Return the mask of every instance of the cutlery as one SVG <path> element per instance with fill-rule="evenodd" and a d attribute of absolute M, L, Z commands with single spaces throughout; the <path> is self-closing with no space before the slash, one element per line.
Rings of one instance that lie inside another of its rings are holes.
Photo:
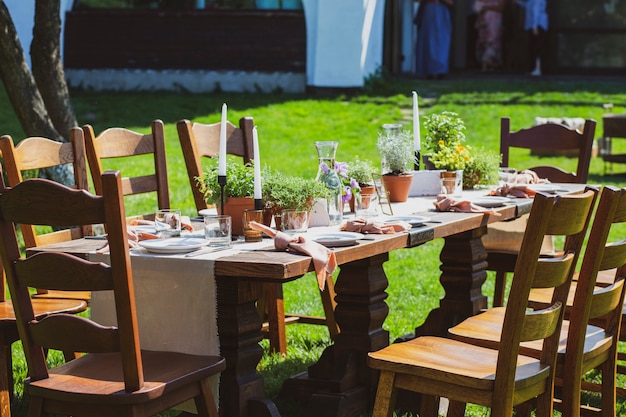
<path fill-rule="evenodd" d="M 185 257 L 192 257 L 208 253 L 216 252 L 229 249 L 232 247 L 230 246 L 222 246 L 220 247 L 207 247 L 197 250 L 185 254 Z"/>

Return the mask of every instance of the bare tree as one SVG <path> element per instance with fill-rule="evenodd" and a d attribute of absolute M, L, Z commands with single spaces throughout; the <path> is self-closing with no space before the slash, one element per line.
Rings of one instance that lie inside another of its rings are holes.
<path fill-rule="evenodd" d="M 0 0 L 0 75 L 9 98 L 26 136 L 40 136 L 63 142 L 68 140 L 70 128 L 77 125 L 75 116 L 70 102 L 69 93 L 60 57 L 60 0 L 37 0 L 35 8 L 35 22 L 31 52 L 33 71 L 29 70 L 12 18 L 4 1 Z M 50 169 L 40 172 L 40 175 L 67 184 L 74 181 L 69 169 L 65 167 L 60 169 Z"/>

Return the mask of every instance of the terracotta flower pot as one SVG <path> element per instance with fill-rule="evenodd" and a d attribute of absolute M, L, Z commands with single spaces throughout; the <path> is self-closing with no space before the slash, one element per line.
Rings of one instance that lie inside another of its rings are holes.
<path fill-rule="evenodd" d="M 224 215 L 231 215 L 232 227 L 232 235 L 243 235 L 243 212 L 247 209 L 254 209 L 254 199 L 250 197 L 229 197 L 224 204 Z M 219 214 L 221 213 L 221 209 L 218 205 L 217 209 Z"/>
<path fill-rule="evenodd" d="M 403 202 L 407 201 L 410 190 L 411 184 L 413 180 L 413 175 L 407 174 L 401 175 L 384 175 L 381 177 L 386 191 L 388 193 L 390 202 Z"/>

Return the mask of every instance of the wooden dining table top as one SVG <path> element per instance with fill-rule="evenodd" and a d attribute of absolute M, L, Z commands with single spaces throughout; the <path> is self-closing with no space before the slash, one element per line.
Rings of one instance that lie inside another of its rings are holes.
<path fill-rule="evenodd" d="M 496 222 L 510 220 L 529 212 L 532 205 L 532 199 L 522 198 L 512 198 L 507 204 L 490 209 L 497 212 L 500 216 L 480 213 L 452 212 L 442 212 L 436 211 L 433 204 L 435 196 L 413 197 L 405 203 L 393 204 L 394 214 L 400 216 L 415 215 L 427 217 L 432 221 L 412 228 L 407 233 L 383 234 L 368 234 L 352 246 L 333 248 L 339 265 L 397 249 L 414 247 L 435 239 L 449 236 Z M 314 270 L 312 261 L 310 257 L 274 249 L 272 240 L 266 237 L 267 246 L 251 250 L 246 249 L 246 243 L 239 242 L 233 246 L 235 254 L 225 250 L 224 255 L 215 260 L 215 275 L 226 276 L 237 278 L 256 279 L 264 281 L 289 281 Z M 58 251 L 84 256 L 95 251 L 103 246 L 103 240 L 84 238 L 41 247 L 28 249 L 29 253 L 44 251 Z M 558 184 L 564 192 L 581 192 L 586 187 L 582 184 Z M 477 190 L 463 192 L 463 200 L 486 195 L 486 190 Z"/>

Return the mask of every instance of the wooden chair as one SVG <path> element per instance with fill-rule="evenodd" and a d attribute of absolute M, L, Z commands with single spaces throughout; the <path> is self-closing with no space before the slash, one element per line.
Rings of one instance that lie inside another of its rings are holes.
<path fill-rule="evenodd" d="M 5 171 L 8 179 L 9 186 L 14 186 L 23 181 L 23 175 L 24 171 L 72 164 L 75 188 L 88 190 L 88 182 L 83 131 L 79 128 L 73 128 L 70 132 L 70 142 L 63 143 L 40 137 L 32 137 L 24 139 L 15 146 L 12 138 L 7 135 L 0 137 L 0 152 L 2 152 Z M 94 234 L 92 225 L 84 225 L 80 227 L 71 227 L 47 233 L 37 233 L 33 225 L 25 224 L 20 224 L 25 246 L 29 248 L 71 240 Z M 40 298 L 76 298 L 90 302 L 90 292 L 75 292 L 69 293 L 53 290 L 37 289 L 34 296 Z"/>
<path fill-rule="evenodd" d="M 48 413 L 70 415 L 111 416 L 123 415 L 144 416 L 154 415 L 193 398 L 200 416 L 218 417 L 217 409 L 208 378 L 224 370 L 225 362 L 221 357 L 194 355 L 173 352 L 141 350 L 139 339 L 122 190 L 122 183 L 119 172 L 105 172 L 101 181 L 103 196 L 96 196 L 43 179 L 25 181 L 12 188 L 0 187 L 0 254 L 7 269 L 7 277 L 14 304 L 19 332 L 28 364 L 29 376 L 25 382 L 25 388 L 30 397 L 29 416 L 42 416 Z M 64 225 L 69 217 L 77 224 L 102 223 L 106 225 L 110 250 L 110 265 L 89 261 L 64 253 L 42 252 L 26 258 L 21 256 L 15 230 L 15 223 Z M 116 305 L 117 327 L 100 326 L 89 319 L 65 314 L 51 314 L 41 320 L 35 317 L 32 300 L 28 290 L 29 286 L 84 291 L 112 290 Z M 77 351 L 85 354 L 63 365 L 48 369 L 43 352 L 47 348 Z M 65 202 L 51 210 L 50 201 Z"/>
<path fill-rule="evenodd" d="M 536 398 L 538 405 L 537 417 L 552 417 L 552 388 L 554 380 L 556 355 L 565 304 L 575 265 L 584 237 L 596 192 L 589 191 L 579 195 L 557 196 L 538 193 L 535 198 L 515 268 L 511 294 L 506 308 L 500 348 L 496 350 L 442 337 L 424 336 L 405 342 L 396 343 L 378 351 L 369 353 L 369 365 L 380 372 L 373 417 L 392 416 L 397 389 L 413 391 L 422 394 L 420 417 L 437 416 L 436 397 L 446 397 L 453 402 L 467 402 L 491 408 L 491 415 L 501 417 L 513 416 L 513 406 Z M 563 256 L 549 258 L 540 257 L 540 251 L 544 235 L 564 235 L 569 243 Z M 550 306 L 538 311 L 528 312 L 527 307 L 529 292 L 534 287 L 555 288 L 555 294 Z M 545 347 L 537 359 L 520 353 L 520 343 L 538 339 Z"/>
<path fill-rule="evenodd" d="M 151 134 L 143 134 L 119 127 L 115 127 L 107 129 L 96 136 L 93 129 L 90 125 L 84 125 L 83 129 L 85 137 L 87 158 L 96 193 L 101 196 L 103 189 L 101 177 L 104 172 L 103 160 L 115 158 L 139 157 L 141 155 L 152 155 L 154 160 L 154 172 L 133 177 L 124 177 L 122 181 L 123 185 L 123 192 L 125 196 L 156 192 L 157 200 L 157 206 L 152 210 L 152 214 L 138 215 L 137 217 L 151 218 L 156 209 L 170 209 L 170 204 L 167 171 L 164 130 L 163 121 L 154 119 L 151 126 L 152 130 Z"/>
<path fill-rule="evenodd" d="M 332 338 L 339 332 L 338 327 L 334 319 L 334 284 L 330 276 L 326 283 L 326 289 L 320 293 L 325 313 L 325 318 L 285 314 L 282 284 L 268 283 L 264 285 L 265 298 L 259 304 L 259 311 L 262 316 L 267 315 L 267 320 L 264 324 L 264 334 L 269 338 L 271 351 L 287 354 L 287 346 L 285 324 L 299 323 L 326 325 Z M 220 123 L 210 124 L 193 123 L 188 120 L 182 120 L 177 123 L 178 134 L 181 145 L 196 206 L 198 210 L 209 208 L 203 195 L 199 190 L 195 179 L 203 174 L 202 158 L 210 158 L 219 154 L 219 145 Z M 243 164 L 253 160 L 252 133 L 254 123 L 251 117 L 240 118 L 239 129 L 229 122 L 227 126 L 227 153 L 243 157 Z"/>
<path fill-rule="evenodd" d="M 626 114 L 621 114 L 605 113 L 602 118 L 603 127 L 602 138 L 601 138 L 603 145 L 601 148 L 601 153 L 604 164 L 604 174 L 607 175 L 607 165 L 609 165 L 610 170 L 612 173 L 613 163 L 626 163 L 626 153 L 616 154 L 612 152 L 612 147 L 613 139 L 626 139 Z"/>
<path fill-rule="evenodd" d="M 511 148 L 521 148 L 533 150 L 550 150 L 557 151 L 578 150 L 577 157 L 578 162 L 576 172 L 567 172 L 558 167 L 550 166 L 539 166 L 526 168 L 537 173 L 540 178 L 544 178 L 556 183 L 587 183 L 588 175 L 596 124 L 595 120 L 587 119 L 582 133 L 562 125 L 550 123 L 535 126 L 515 132 L 510 132 L 510 121 L 509 117 L 502 117 L 501 125 L 500 151 L 502 155 L 501 167 L 511 167 L 509 156 Z M 514 270 L 519 244 L 519 236 L 523 235 L 527 218 L 524 216 L 512 222 L 503 222 L 489 226 L 487 235 L 483 236 L 483 244 L 487 252 L 488 269 L 496 272 L 493 302 L 494 307 L 503 306 L 506 283 L 506 275 Z M 503 249 L 502 240 L 512 241 L 511 245 Z M 550 242 L 546 240 L 545 251 L 550 252 Z"/>
<path fill-rule="evenodd" d="M 557 396 L 554 406 L 566 416 L 575 417 L 582 415 L 600 415 L 604 417 L 614 417 L 616 404 L 616 375 L 615 371 L 621 315 L 624 298 L 624 273 L 626 269 L 626 241 L 607 242 L 612 227 L 623 225 L 626 220 L 626 191 L 606 186 L 602 191 L 580 271 L 570 289 L 566 317 L 562 329 L 557 361 Z M 450 329 L 451 338 L 465 342 L 497 349 L 500 340 L 504 308 L 498 307 L 468 319 Z M 553 292 L 549 289 L 533 289 L 530 294 L 528 306 L 532 308 L 542 308 L 550 302 Z M 581 404 L 581 389 L 601 392 L 601 410 Z M 522 344 L 521 350 L 525 355 L 538 356 L 543 346 L 535 342 Z M 598 271 L 612 274 L 614 279 L 608 287 L 595 287 Z M 584 375 L 593 369 L 597 369 L 601 372 L 602 386 L 583 381 Z"/>

